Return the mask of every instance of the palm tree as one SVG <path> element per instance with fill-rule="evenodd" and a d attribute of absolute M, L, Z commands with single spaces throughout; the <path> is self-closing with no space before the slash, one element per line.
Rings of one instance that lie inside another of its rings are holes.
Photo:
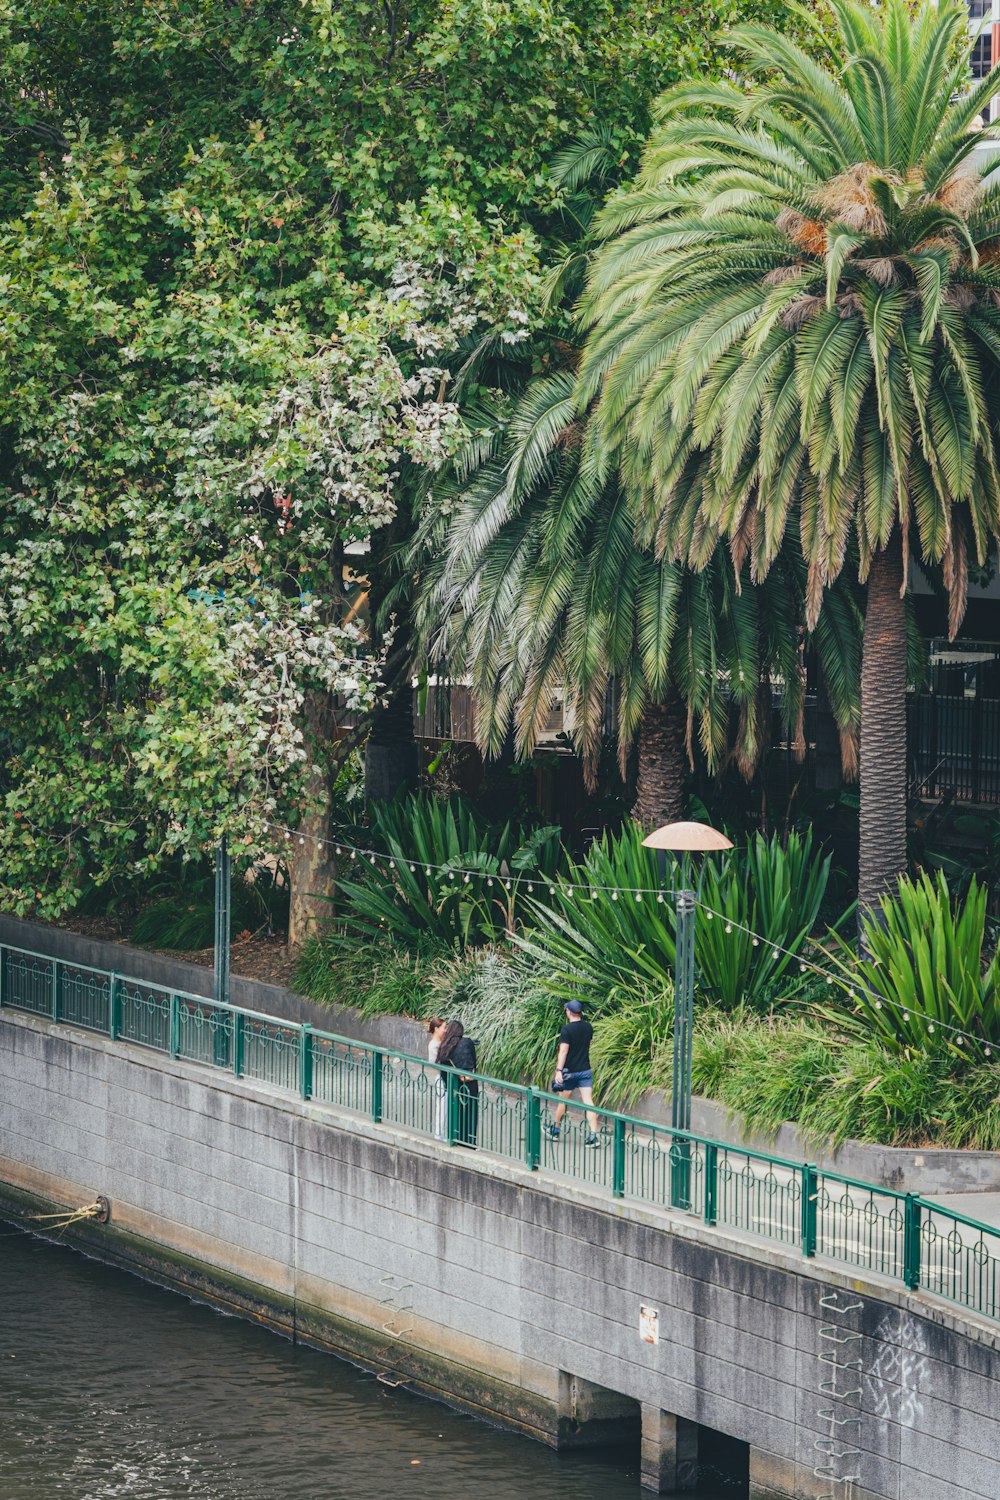
<path fill-rule="evenodd" d="M 581 409 L 597 400 L 591 463 L 599 473 L 617 472 L 657 553 L 703 568 L 722 542 L 755 582 L 769 576 L 794 516 L 807 566 L 807 623 L 816 622 L 824 592 L 852 557 L 867 588 L 861 687 L 861 903 L 868 906 L 905 866 L 905 589 L 911 553 L 944 565 L 953 635 L 963 616 L 969 550 L 982 562 L 1000 523 L 995 447 L 1000 393 L 1000 187 L 987 185 L 971 160 L 979 117 L 1000 86 L 998 70 L 960 98 L 969 78 L 965 7 L 926 0 L 914 11 L 902 0 L 874 9 L 832 0 L 837 37 L 825 63 L 765 26 L 739 26 L 730 35 L 738 69 L 756 82 L 686 83 L 664 94 L 636 183 L 610 200 L 597 230 L 605 242 L 592 263 L 581 312 L 589 331 L 577 400 Z"/>
<path fill-rule="evenodd" d="M 748 777 L 771 742 L 771 678 L 781 678 L 787 731 L 801 740 L 803 689 L 799 647 L 804 570 L 788 549 L 760 587 L 742 589 L 721 556 L 698 574 L 635 544 L 634 516 L 621 485 L 599 482 L 583 464 L 586 424 L 575 417 L 575 376 L 565 370 L 527 382 L 514 405 L 502 397 L 466 418 L 474 434 L 444 486 L 436 483 L 418 543 L 427 563 L 417 616 L 430 655 L 447 658 L 450 670 L 469 673 L 477 701 L 477 731 L 483 751 L 496 753 L 513 719 L 518 754 L 530 754 L 553 699 L 568 691 L 575 707 L 575 743 L 591 781 L 602 747 L 609 686 L 617 685 L 616 739 L 621 763 L 638 746 L 638 793 L 634 816 L 647 827 L 682 816 L 684 779 L 696 733 L 712 770 L 731 752 Z M 856 729 L 857 615 L 841 591 L 824 612 L 815 635 L 849 763 Z M 733 706 L 737 712 L 733 746 L 728 733 Z"/>

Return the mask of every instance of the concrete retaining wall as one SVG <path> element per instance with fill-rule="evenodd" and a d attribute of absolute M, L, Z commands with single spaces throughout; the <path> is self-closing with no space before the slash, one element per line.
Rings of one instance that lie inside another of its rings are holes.
<path fill-rule="evenodd" d="M 869 1284 L 685 1219 L 625 1204 L 454 1148 L 439 1147 L 149 1053 L 7 1011 L 0 1018 L 0 1193 L 11 1213 L 39 1200 L 75 1206 L 103 1192 L 113 1201 L 112 1224 L 85 1230 L 93 1253 L 245 1313 L 552 1444 L 585 1439 L 590 1418 L 606 1426 L 641 1414 L 643 1479 L 663 1492 L 688 1478 L 692 1454 L 708 1428 L 747 1443 L 754 1500 L 811 1500 L 832 1490 L 813 1470 L 824 1458 L 814 1445 L 831 1431 L 819 1414 L 831 1404 L 820 1385 L 832 1378 L 839 1394 L 858 1389 L 839 1409 L 857 1417 L 854 1500 L 994 1500 L 1000 1492 L 1000 1332 L 874 1279 Z M 854 1332 L 861 1372 L 833 1370 L 823 1328 Z M 639 1338 L 642 1307 L 658 1311 L 658 1343 Z"/>
<path fill-rule="evenodd" d="M 743 1129 L 724 1107 L 709 1099 L 694 1099 L 691 1118 L 695 1132 L 727 1143 L 775 1153 L 793 1161 L 809 1161 L 828 1170 L 893 1189 L 932 1197 L 942 1193 L 1000 1192 L 1000 1153 L 885 1147 L 848 1140 L 835 1151 L 807 1138 L 792 1124 L 783 1125 L 773 1138 L 763 1138 Z M 76 933 L 0 915 L 0 944 L 7 943 L 101 968 L 116 969 L 141 979 L 208 997 L 212 991 L 212 973 L 203 967 L 122 944 L 86 938 Z M 421 1054 L 427 1041 L 421 1025 L 405 1018 L 387 1016 L 365 1021 L 350 1007 L 325 1007 L 284 988 L 234 976 L 232 980 L 232 1003 L 369 1043 Z M 632 1112 L 653 1122 L 670 1124 L 670 1101 L 657 1091 L 643 1096 Z"/>

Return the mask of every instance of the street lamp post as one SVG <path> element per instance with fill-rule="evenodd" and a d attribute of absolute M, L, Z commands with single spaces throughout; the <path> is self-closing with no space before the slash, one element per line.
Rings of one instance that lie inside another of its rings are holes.
<path fill-rule="evenodd" d="M 213 997 L 216 1002 L 228 1003 L 230 994 L 231 882 L 231 862 L 225 835 L 223 835 L 216 849 L 215 882 L 214 978 Z"/>
<path fill-rule="evenodd" d="M 671 1125 L 678 1132 L 689 1132 L 691 1128 L 695 930 L 697 902 L 696 892 L 691 888 L 691 855 L 732 848 L 731 841 L 709 825 L 692 822 L 677 822 L 657 829 L 642 840 L 645 847 L 682 856 L 680 884 L 674 891 L 676 912 L 674 1022 Z M 672 1145 L 671 1199 L 674 1206 L 687 1209 L 691 1203 L 690 1182 L 691 1147 L 688 1138 L 677 1136 Z"/>

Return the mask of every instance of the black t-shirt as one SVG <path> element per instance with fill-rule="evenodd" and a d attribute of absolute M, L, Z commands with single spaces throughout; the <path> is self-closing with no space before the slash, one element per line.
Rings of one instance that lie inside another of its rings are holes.
<path fill-rule="evenodd" d="M 568 1044 L 568 1051 L 563 1071 L 574 1073 L 590 1071 L 589 1045 L 593 1036 L 593 1028 L 587 1020 L 581 1019 L 574 1022 L 566 1022 L 559 1033 L 559 1044 Z"/>

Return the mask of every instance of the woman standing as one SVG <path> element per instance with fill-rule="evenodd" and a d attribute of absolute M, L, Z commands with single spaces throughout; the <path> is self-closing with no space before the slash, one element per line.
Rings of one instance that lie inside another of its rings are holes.
<path fill-rule="evenodd" d="M 437 1073 L 432 1076 L 432 1103 L 434 1139 L 441 1141 L 447 1140 L 447 1093 L 443 1074 Z M 427 1030 L 429 1035 L 428 1050 L 428 1058 L 431 1063 L 439 1062 L 439 1049 L 447 1029 L 447 1022 L 441 1018 L 434 1017 L 427 1022 Z"/>
<path fill-rule="evenodd" d="M 473 1149 L 476 1145 L 479 1107 L 479 1083 L 473 1076 L 477 1066 L 476 1043 L 466 1035 L 461 1021 L 451 1021 L 448 1025 L 439 1044 L 437 1058 L 438 1064 L 458 1070 L 459 1076 L 455 1089 L 454 1143 Z"/>

